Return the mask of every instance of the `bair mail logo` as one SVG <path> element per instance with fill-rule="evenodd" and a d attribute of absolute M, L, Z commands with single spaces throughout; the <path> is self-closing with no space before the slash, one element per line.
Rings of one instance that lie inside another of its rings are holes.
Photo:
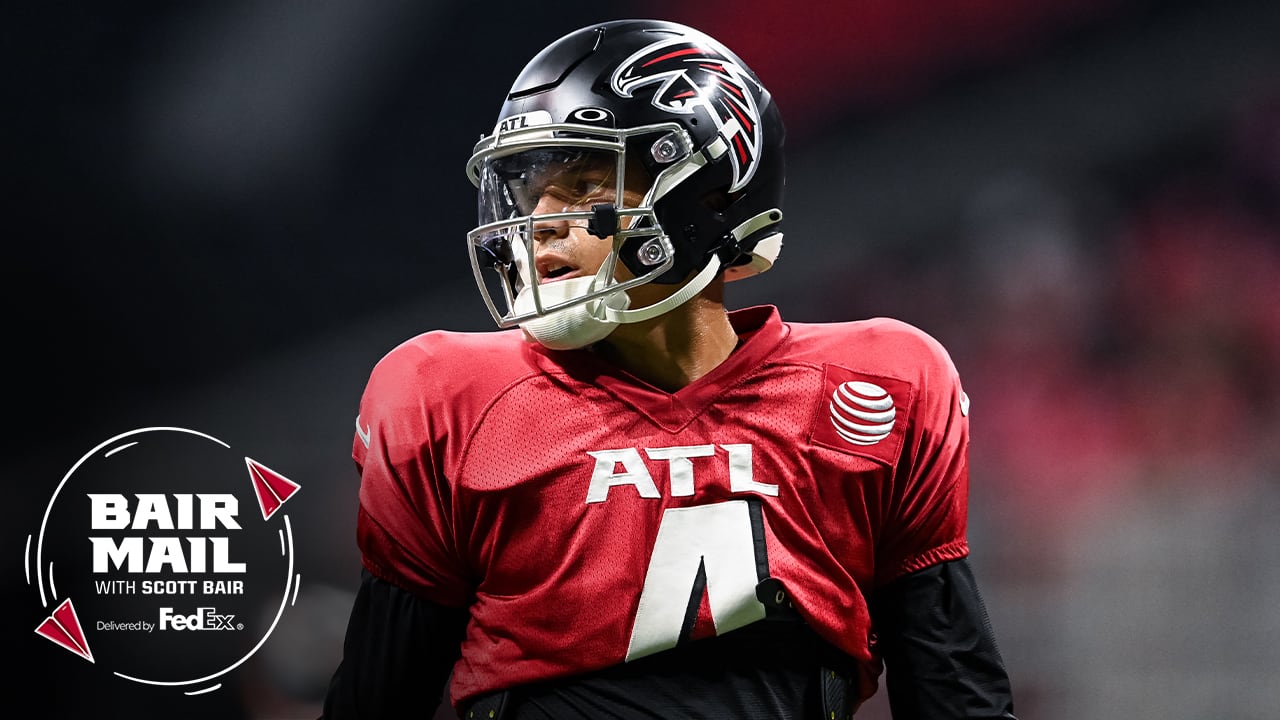
<path fill-rule="evenodd" d="M 293 531 L 285 505 L 301 487 L 276 469 L 232 451 L 230 445 L 205 433 L 178 427 L 147 427 L 116 435 L 87 452 L 66 473 L 50 497 L 38 530 L 26 539 L 26 579 L 41 607 L 34 625 L 35 632 L 66 653 L 64 662 L 87 662 L 126 681 L 196 696 L 219 689 L 223 679 L 261 648 L 296 597 L 301 578 L 295 573 Z"/>

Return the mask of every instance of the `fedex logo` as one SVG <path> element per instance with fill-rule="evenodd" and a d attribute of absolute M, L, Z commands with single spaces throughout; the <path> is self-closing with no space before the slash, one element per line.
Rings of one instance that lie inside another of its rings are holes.
<path fill-rule="evenodd" d="M 235 614 L 218 615 L 216 609 L 211 607 L 203 607 L 197 608 L 195 613 L 190 615 L 174 615 L 174 608 L 163 607 L 159 608 L 159 630 L 234 630 L 239 629 L 233 622 Z"/>
<path fill-rule="evenodd" d="M 777 497 L 779 490 L 778 485 L 755 481 L 753 476 L 752 444 L 705 444 L 701 445 L 652 448 L 639 449 L 625 448 L 586 452 L 595 461 L 586 499 L 587 504 L 605 502 L 612 487 L 624 485 L 633 486 L 641 498 L 661 499 L 662 495 L 654 481 L 648 463 L 666 463 L 670 480 L 669 495 L 673 497 L 693 496 L 696 489 L 695 467 L 702 463 L 721 462 L 727 464 L 731 492 L 748 492 Z"/>

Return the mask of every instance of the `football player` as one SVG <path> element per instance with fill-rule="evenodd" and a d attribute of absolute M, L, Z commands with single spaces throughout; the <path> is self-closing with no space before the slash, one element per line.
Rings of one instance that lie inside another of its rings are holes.
<path fill-rule="evenodd" d="M 364 574 L 323 714 L 326 719 L 430 717 L 445 691 L 460 718 L 770 718 L 849 718 L 884 680 L 894 718 L 1013 718 L 1010 684 L 967 559 L 969 402 L 947 350 L 920 329 L 889 318 L 816 325 L 786 322 L 772 305 L 727 311 L 723 286 L 770 270 L 783 246 L 784 126 L 770 94 L 738 56 L 706 34 L 671 22 L 628 20 L 586 26 L 551 43 L 519 73 L 491 131 L 475 146 L 466 171 L 479 192 L 479 224 L 466 238 L 477 286 L 499 329 L 480 333 L 429 331 L 394 348 L 373 369 L 359 407 L 352 454 L 361 472 L 357 534 Z"/>

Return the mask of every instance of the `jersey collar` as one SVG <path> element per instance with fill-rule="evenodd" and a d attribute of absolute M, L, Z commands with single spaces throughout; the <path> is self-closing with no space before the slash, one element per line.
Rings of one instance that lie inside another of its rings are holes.
<path fill-rule="evenodd" d="M 689 385 L 672 392 L 659 389 L 603 360 L 597 354 L 583 350 L 558 351 L 547 349 L 535 343 L 526 343 L 528 356 L 537 367 L 548 372 L 567 375 L 576 380 L 597 386 L 648 417 L 664 429 L 673 432 L 688 424 L 725 392 L 762 367 L 787 336 L 788 330 L 775 306 L 761 305 L 730 311 L 729 319 L 740 340 L 739 346 L 728 358 L 710 372 Z"/>

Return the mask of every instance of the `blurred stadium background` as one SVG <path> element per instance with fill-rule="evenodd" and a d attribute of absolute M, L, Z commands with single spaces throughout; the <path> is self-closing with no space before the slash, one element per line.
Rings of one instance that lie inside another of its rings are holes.
<path fill-rule="evenodd" d="M 463 244 L 475 203 L 462 166 L 522 63 L 559 34 L 591 21 L 642 15 L 684 21 L 712 33 L 745 57 L 777 98 L 790 128 L 786 248 L 775 271 L 729 289 L 732 306 L 775 302 L 790 320 L 820 321 L 891 315 L 919 325 L 949 346 L 973 399 L 972 554 L 1011 673 L 1021 718 L 1275 718 L 1280 711 L 1280 192 L 1280 4 L 1270 0 L 1083 0 L 1065 3 L 849 0 L 819 8 L 756 0 L 510 3 L 320 0 L 230 2 L 38 3 L 8 9 L 6 126 L 8 409 L 4 478 L 18 500 L 3 505 L 10 557 L 3 577 L 16 625 L 17 687 L 57 717 L 313 718 L 336 657 L 358 566 L 353 540 L 356 481 L 349 457 L 356 403 L 371 364 L 399 341 L 429 328 L 488 330 L 491 324 L 471 283 Z M 258 451 L 305 488 L 293 502 L 303 593 L 251 667 L 216 694 L 173 704 L 123 683 L 96 681 L 30 632 L 39 616 L 16 557 L 54 485 L 85 450 L 121 431 L 151 425 L 189 426 Z M 859 716 L 889 717 L 880 695 Z"/>

